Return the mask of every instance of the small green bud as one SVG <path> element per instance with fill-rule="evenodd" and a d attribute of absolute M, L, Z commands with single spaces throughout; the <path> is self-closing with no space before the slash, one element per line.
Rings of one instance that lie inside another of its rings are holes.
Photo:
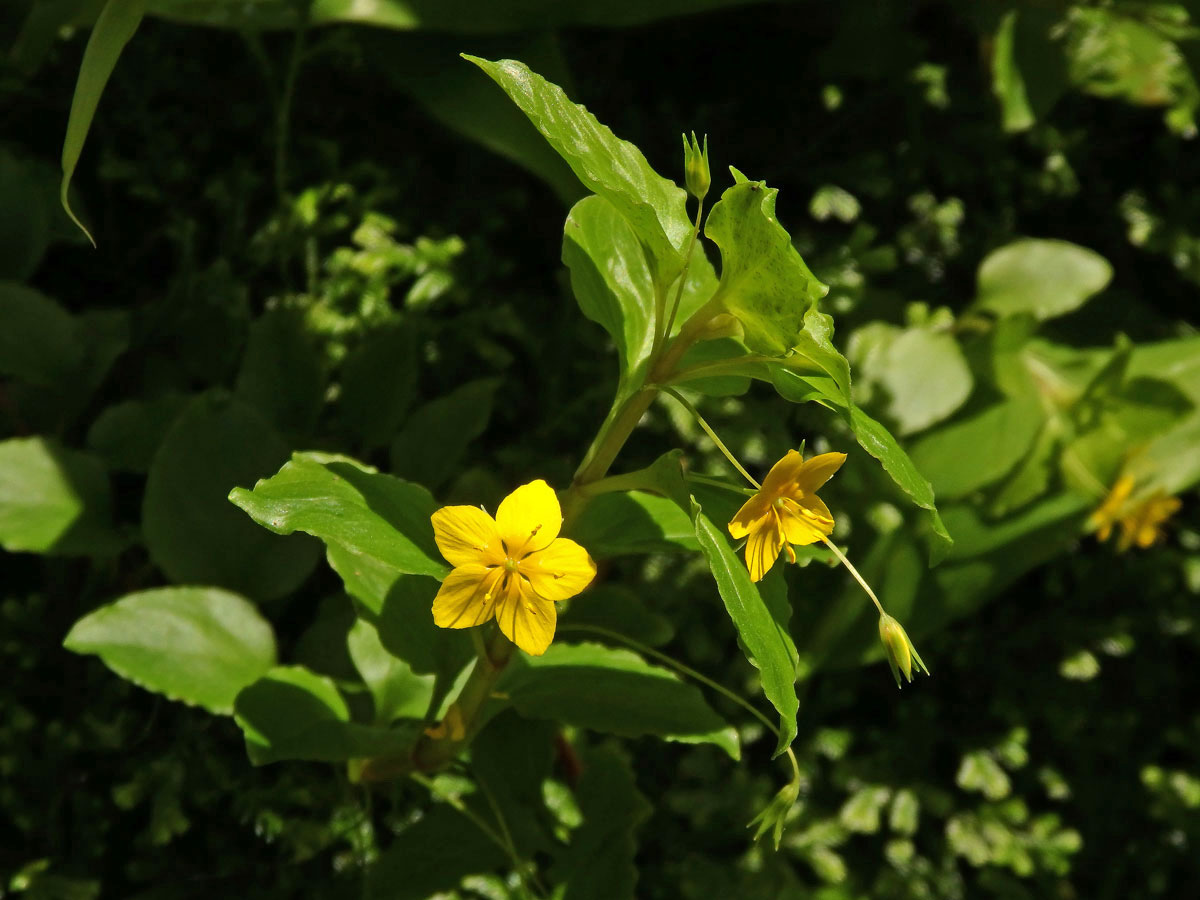
<path fill-rule="evenodd" d="M 711 182 L 707 145 L 707 136 L 704 137 L 703 150 L 693 131 L 690 143 L 687 135 L 683 135 L 685 174 L 685 182 L 688 192 L 699 200 L 703 200 L 709 189 Z"/>
<path fill-rule="evenodd" d="M 930 675 L 929 670 L 919 655 L 901 624 L 893 617 L 885 613 L 879 618 L 879 634 L 886 651 L 889 665 L 898 687 L 901 687 L 900 673 L 903 673 L 907 681 L 911 683 L 914 664 L 918 672 L 923 671 Z"/>
<path fill-rule="evenodd" d="M 754 836 L 756 841 L 769 831 L 772 832 L 774 847 L 778 850 L 788 814 L 792 809 L 798 798 L 801 785 L 798 776 L 783 787 L 763 810 L 748 823 L 747 827 L 758 826 Z"/>

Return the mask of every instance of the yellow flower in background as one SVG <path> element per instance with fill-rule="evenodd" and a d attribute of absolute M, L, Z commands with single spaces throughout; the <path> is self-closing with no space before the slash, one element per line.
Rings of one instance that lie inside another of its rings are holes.
<path fill-rule="evenodd" d="M 597 568 L 585 549 L 571 540 L 558 537 L 562 522 L 561 509 L 553 490 L 541 479 L 517 488 L 500 503 L 495 519 L 478 507 L 450 505 L 432 514 L 436 542 L 443 556 L 454 567 L 442 584 L 432 605 L 435 624 L 447 628 L 465 628 L 483 624 L 494 617 L 504 635 L 528 654 L 542 655 L 550 644 L 556 628 L 556 603 L 579 593 L 592 581 Z"/>
<path fill-rule="evenodd" d="M 1115 525 L 1120 527 L 1117 549 L 1122 553 L 1135 545 L 1144 549 L 1156 543 L 1164 534 L 1163 524 L 1180 508 L 1180 500 L 1161 491 L 1140 499 L 1131 499 L 1135 481 L 1128 475 L 1122 475 L 1115 483 L 1106 498 L 1090 517 L 1089 524 L 1096 529 L 1098 540 L 1105 541 L 1110 537 Z"/>
<path fill-rule="evenodd" d="M 844 463 L 846 454 L 835 452 L 822 454 L 805 461 L 799 451 L 792 450 L 773 466 L 756 494 L 747 501 L 729 523 L 728 530 L 735 539 L 746 537 L 745 558 L 752 581 L 760 581 L 773 566 L 780 552 L 786 547 L 790 558 L 795 559 L 790 545 L 805 545 L 821 541 L 833 532 L 833 515 L 815 493 Z"/>

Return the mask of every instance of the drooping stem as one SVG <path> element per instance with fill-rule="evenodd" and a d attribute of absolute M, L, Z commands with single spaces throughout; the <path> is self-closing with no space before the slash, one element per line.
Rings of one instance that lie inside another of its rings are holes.
<path fill-rule="evenodd" d="M 698 238 L 703 209 L 703 199 L 698 201 L 697 210 L 683 265 L 671 309 L 665 324 L 657 335 L 656 345 L 669 338 L 679 307 L 689 271 L 691 257 Z"/>
<path fill-rule="evenodd" d="M 821 539 L 830 550 L 849 571 L 872 600 L 881 615 L 886 615 L 881 603 L 872 589 L 854 566 L 834 543 L 822 534 Z"/>
<path fill-rule="evenodd" d="M 760 483 L 749 474 L 708 424 L 695 407 L 673 388 L 665 387 L 662 390 L 684 406 L 735 469 L 757 489 L 761 487 Z"/>

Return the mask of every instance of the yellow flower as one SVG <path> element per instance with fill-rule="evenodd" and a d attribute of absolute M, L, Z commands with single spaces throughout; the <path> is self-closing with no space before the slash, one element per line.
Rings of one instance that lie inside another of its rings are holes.
<path fill-rule="evenodd" d="M 442 554 L 454 568 L 443 582 L 433 603 L 433 617 L 438 627 L 465 628 L 482 624 L 494 617 L 504 635 L 528 654 L 542 655 L 550 644 L 556 628 L 556 603 L 579 593 L 591 582 L 597 570 L 592 559 L 580 544 L 558 536 L 562 521 L 561 509 L 553 490 L 541 479 L 517 488 L 500 503 L 495 519 L 478 507 L 451 505 L 432 514 L 435 539 Z"/>
<path fill-rule="evenodd" d="M 1144 549 L 1150 547 L 1162 537 L 1164 530 L 1162 526 L 1181 506 L 1179 499 L 1160 491 L 1139 500 L 1131 500 L 1135 481 L 1129 475 L 1122 475 L 1116 482 L 1103 502 L 1093 513 L 1088 523 L 1096 529 L 1098 540 L 1107 540 L 1112 533 L 1114 525 L 1119 525 L 1121 530 L 1117 546 L 1119 552 L 1124 552 L 1134 545 Z"/>
<path fill-rule="evenodd" d="M 825 453 L 804 461 L 800 452 L 793 450 L 773 466 L 757 493 L 744 504 L 728 525 L 729 532 L 736 539 L 747 537 L 745 552 L 746 562 L 752 581 L 760 581 L 772 567 L 781 551 L 786 547 L 790 558 L 794 561 L 791 545 L 805 545 L 820 541 L 833 532 L 833 515 L 815 493 L 844 463 L 846 455 L 842 453 Z"/>

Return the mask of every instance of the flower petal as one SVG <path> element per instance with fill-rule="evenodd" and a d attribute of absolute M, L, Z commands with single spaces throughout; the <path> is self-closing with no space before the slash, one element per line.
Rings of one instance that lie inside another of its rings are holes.
<path fill-rule="evenodd" d="M 790 450 L 784 457 L 774 464 L 763 481 L 760 490 L 760 494 L 765 496 L 768 502 L 782 495 L 791 483 L 795 482 L 806 465 L 800 452 L 796 450 Z"/>
<path fill-rule="evenodd" d="M 528 554 L 549 546 L 559 534 L 562 521 L 561 508 L 553 490 L 545 481 L 540 479 L 518 487 L 502 501 L 497 511 L 496 521 L 500 535 L 507 548 L 507 556 L 518 560 Z"/>
<path fill-rule="evenodd" d="M 780 512 L 781 525 L 786 542 L 795 545 L 805 545 L 821 541 L 823 536 L 827 536 L 832 533 L 834 522 L 831 512 L 819 497 L 813 495 L 804 497 L 801 501 L 786 499 Z"/>
<path fill-rule="evenodd" d="M 542 655 L 551 643 L 556 629 L 556 609 L 555 605 L 536 596 L 528 585 L 519 578 L 511 578 L 503 594 L 496 618 L 502 633 L 521 649 L 532 655 Z"/>
<path fill-rule="evenodd" d="M 555 602 L 564 600 L 581 592 L 592 580 L 596 573 L 595 563 L 583 547 L 571 540 L 559 537 L 549 547 L 531 554 L 520 562 L 520 573 L 528 578 L 533 590 L 542 600 Z"/>
<path fill-rule="evenodd" d="M 457 567 L 448 574 L 439 589 L 433 604 L 433 615 L 436 626 L 447 628 L 466 628 L 481 624 L 491 619 L 497 607 L 496 586 L 503 569 L 472 564 Z"/>
<path fill-rule="evenodd" d="M 784 539 L 780 527 L 778 516 L 771 514 L 764 518 L 758 526 L 749 533 L 745 549 L 745 557 L 751 580 L 757 582 L 761 580 L 774 564 L 784 544 Z"/>
<path fill-rule="evenodd" d="M 503 563 L 504 557 L 499 531 L 493 518 L 480 508 L 471 506 L 448 506 L 435 511 L 431 516 L 436 542 L 441 553 L 452 566 L 481 565 L 499 565 Z"/>
<path fill-rule="evenodd" d="M 837 452 L 831 452 L 815 456 L 803 463 L 795 477 L 796 487 L 806 495 L 812 495 L 823 485 L 840 469 L 847 457 L 845 453 Z"/>
<path fill-rule="evenodd" d="M 746 501 L 729 523 L 727 527 L 732 537 L 739 539 L 744 537 L 756 528 L 756 523 L 770 513 L 770 499 L 760 491 Z"/>

